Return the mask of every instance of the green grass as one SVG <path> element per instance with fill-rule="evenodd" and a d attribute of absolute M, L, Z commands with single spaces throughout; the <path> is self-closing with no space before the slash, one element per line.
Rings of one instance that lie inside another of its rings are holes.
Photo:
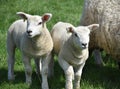
<path fill-rule="evenodd" d="M 6 46 L 6 34 L 9 27 L 12 22 L 20 18 L 16 15 L 16 12 L 21 11 L 31 14 L 36 14 L 41 15 L 47 12 L 49 12 L 53 14 L 52 20 L 48 22 L 48 28 L 51 29 L 54 24 L 59 21 L 63 21 L 71 23 L 76 26 L 79 24 L 82 9 L 83 1 L 84 0 L 0 0 L 0 89 L 41 89 L 41 80 L 40 82 L 35 72 L 35 66 L 33 62 L 32 61 L 33 71 L 33 76 L 32 74 L 33 81 L 32 85 L 30 87 L 25 84 L 25 79 L 23 63 L 22 64 L 20 52 L 17 50 L 16 49 L 16 54 L 15 73 L 16 77 L 15 81 L 11 82 L 10 83 L 7 79 L 7 71 Z M 120 89 L 120 72 L 117 68 L 116 64 L 114 61 L 110 61 L 103 67 L 99 67 L 96 65 L 94 63 L 93 57 L 90 57 L 87 62 L 84 68 L 81 81 L 81 89 Z M 49 83 L 50 89 L 64 89 L 65 83 L 65 78 L 64 74 L 57 61 L 55 61 L 55 76 L 51 79 L 49 79 Z M 103 55 L 103 58 L 105 58 L 105 55 Z"/>

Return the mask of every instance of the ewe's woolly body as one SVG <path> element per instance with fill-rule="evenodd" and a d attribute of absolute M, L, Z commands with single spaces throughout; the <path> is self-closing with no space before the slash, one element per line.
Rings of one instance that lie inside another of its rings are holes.
<path fill-rule="evenodd" d="M 120 0 L 84 0 L 84 6 L 82 15 L 80 23 L 80 25 L 88 25 L 94 23 L 99 23 L 100 25 L 100 30 L 97 30 L 91 33 L 90 40 L 90 49 L 93 49 L 97 47 L 102 48 L 109 54 L 111 54 L 114 58 L 119 59 L 120 59 Z"/>

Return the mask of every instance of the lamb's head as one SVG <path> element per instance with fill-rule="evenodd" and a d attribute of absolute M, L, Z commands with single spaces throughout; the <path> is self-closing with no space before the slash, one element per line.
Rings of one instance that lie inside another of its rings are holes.
<path fill-rule="evenodd" d="M 17 16 L 18 14 L 24 21 L 27 20 L 27 25 L 26 32 L 27 36 L 31 38 L 36 36 L 40 35 L 43 29 L 46 25 L 46 22 L 50 20 L 52 16 L 53 15 L 49 13 L 45 13 L 43 16 L 33 15 L 27 14 L 23 12 L 17 12 Z"/>
<path fill-rule="evenodd" d="M 73 46 L 79 49 L 84 49 L 88 48 L 90 36 L 89 36 L 91 31 L 94 29 L 99 27 L 99 25 L 97 24 L 91 24 L 93 25 L 85 26 L 72 27 L 68 27 L 67 30 L 67 31 L 72 33 L 71 38 Z"/>

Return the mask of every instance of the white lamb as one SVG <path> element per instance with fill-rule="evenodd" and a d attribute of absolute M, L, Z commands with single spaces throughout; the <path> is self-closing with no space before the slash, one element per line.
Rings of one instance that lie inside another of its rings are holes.
<path fill-rule="evenodd" d="M 113 57 L 119 61 L 120 61 L 120 0 L 84 0 L 83 12 L 81 17 L 80 24 L 81 25 L 87 25 L 91 24 L 96 23 L 100 24 L 100 30 L 97 30 L 91 33 L 90 46 L 89 45 L 90 50 L 93 49 L 99 48 L 105 50 L 106 53 L 111 55 Z M 102 64 L 101 56 L 98 50 L 96 50 L 95 52 L 94 50 L 96 57 L 96 58 L 98 61 L 99 59 L 98 64 Z"/>
<path fill-rule="evenodd" d="M 52 56 L 54 53 L 58 54 L 58 61 L 60 65 L 64 71 L 66 80 L 66 84 L 65 89 L 73 89 L 72 80 L 73 79 L 75 78 L 74 83 L 74 89 L 80 89 L 80 80 L 82 72 L 82 70 L 88 57 L 89 52 L 88 51 L 89 37 L 90 31 L 93 27 L 95 28 L 100 26 L 98 24 L 94 24 L 87 26 L 83 26 L 75 27 L 72 25 L 68 23 L 61 22 L 57 22 L 59 23 L 55 24 L 51 32 L 51 33 L 53 40 L 54 47 L 53 49 Z"/>
<path fill-rule="evenodd" d="M 20 49 L 22 56 L 23 62 L 25 67 L 26 83 L 31 84 L 32 82 L 31 76 L 32 74 L 32 69 L 30 63 L 31 58 L 34 58 L 36 62 L 37 67 L 37 71 L 40 72 L 39 67 L 41 65 L 37 65 L 41 62 L 42 66 L 41 64 L 42 70 L 41 68 L 42 82 L 42 89 L 49 89 L 48 84 L 47 78 L 48 68 L 49 59 L 47 58 L 49 54 L 53 48 L 53 44 L 51 36 L 46 26 L 46 22 L 50 20 L 52 16 L 53 15 L 49 13 L 45 13 L 43 16 L 31 15 L 27 14 L 23 12 L 18 12 L 17 14 L 21 17 L 22 17 L 23 20 L 18 20 L 13 23 L 10 27 L 8 31 L 7 39 L 7 43 L 8 61 L 8 79 L 10 80 L 14 80 L 14 73 L 13 68 L 14 70 L 15 55 L 15 51 L 16 47 Z"/>

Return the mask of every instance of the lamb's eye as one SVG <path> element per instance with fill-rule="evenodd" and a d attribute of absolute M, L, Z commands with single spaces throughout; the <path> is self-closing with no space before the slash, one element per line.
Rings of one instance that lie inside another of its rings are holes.
<path fill-rule="evenodd" d="M 78 37 L 77 33 L 75 33 L 75 36 Z"/>
<path fill-rule="evenodd" d="M 39 22 L 38 25 L 41 25 L 42 23 L 43 22 Z"/>

